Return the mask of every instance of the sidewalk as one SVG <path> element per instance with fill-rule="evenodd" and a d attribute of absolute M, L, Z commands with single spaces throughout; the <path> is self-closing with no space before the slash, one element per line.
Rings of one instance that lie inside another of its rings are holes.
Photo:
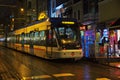
<path fill-rule="evenodd" d="M 97 62 L 99 62 L 99 63 L 107 65 L 112 67 L 119 68 L 120 70 L 120 54 L 117 53 L 113 54 L 115 53 L 108 55 L 110 54 L 105 53 L 103 54 L 99 54 L 95 56 Z"/>
<path fill-rule="evenodd" d="M 120 70 L 120 62 L 110 62 L 109 65 L 113 67 L 119 68 Z"/>
<path fill-rule="evenodd" d="M 98 58 L 95 60 L 101 64 L 104 64 L 112 67 L 119 68 L 120 70 L 120 58 Z"/>

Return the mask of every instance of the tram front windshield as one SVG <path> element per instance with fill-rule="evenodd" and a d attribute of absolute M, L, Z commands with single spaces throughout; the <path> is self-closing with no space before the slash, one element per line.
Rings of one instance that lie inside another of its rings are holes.
<path fill-rule="evenodd" d="M 79 28 L 75 26 L 71 25 L 63 25 L 65 26 L 56 27 L 55 31 L 56 31 L 59 43 L 59 44 L 62 48 L 71 49 L 76 49 L 80 48 L 80 37 Z"/>

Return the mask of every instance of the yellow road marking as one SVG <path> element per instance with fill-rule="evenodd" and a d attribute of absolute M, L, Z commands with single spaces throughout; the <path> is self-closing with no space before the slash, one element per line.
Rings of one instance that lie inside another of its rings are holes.
<path fill-rule="evenodd" d="M 51 77 L 50 75 L 46 75 L 34 76 L 28 77 L 24 77 L 20 80 L 26 80 L 39 79 L 52 78 L 52 77 L 53 76 L 56 77 L 62 77 L 75 76 L 75 74 L 69 73 L 62 73 L 58 74 L 52 74 L 52 76 Z"/>
<path fill-rule="evenodd" d="M 47 78 L 51 78 L 51 76 L 47 75 L 42 75 L 38 76 L 34 76 L 28 77 L 23 77 L 23 79 L 21 80 L 25 80 L 38 79 Z"/>
<path fill-rule="evenodd" d="M 120 76 L 117 77 L 120 78 Z"/>
<path fill-rule="evenodd" d="M 76 76 L 74 74 L 70 73 L 62 73 L 60 74 L 54 74 L 52 75 L 56 77 L 60 77 L 71 76 Z"/>
<path fill-rule="evenodd" d="M 110 80 L 112 79 L 106 78 L 98 78 L 95 80 Z"/>

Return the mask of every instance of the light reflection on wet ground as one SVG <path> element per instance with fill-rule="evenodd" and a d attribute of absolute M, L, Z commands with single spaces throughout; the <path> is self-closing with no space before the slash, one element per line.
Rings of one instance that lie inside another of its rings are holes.
<path fill-rule="evenodd" d="M 11 69 L 19 74 L 20 78 L 23 80 L 102 80 L 100 79 L 109 80 L 119 80 L 120 78 L 120 69 L 110 68 L 112 67 L 105 66 L 98 64 L 91 63 L 86 61 L 82 61 L 82 60 L 77 62 L 73 62 L 69 60 L 49 60 L 51 61 L 43 59 L 37 57 L 29 56 L 26 54 L 22 54 L 22 53 L 7 49 L 6 49 L 2 47 L 0 50 L 1 50 L 0 54 L 0 58 L 5 61 L 3 62 L 7 65 L 9 64 L 10 69 Z"/>

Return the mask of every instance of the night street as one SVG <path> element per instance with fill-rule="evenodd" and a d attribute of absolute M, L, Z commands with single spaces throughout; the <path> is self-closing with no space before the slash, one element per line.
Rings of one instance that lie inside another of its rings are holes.
<path fill-rule="evenodd" d="M 0 47 L 0 80 L 119 80 L 120 78 L 120 69 L 114 68 L 108 66 L 104 66 L 104 65 L 91 62 L 87 61 L 79 60 L 78 62 L 74 62 L 69 60 L 46 60 L 33 56 L 32 56 L 19 52 L 3 47 Z"/>
<path fill-rule="evenodd" d="M 120 80 L 120 4 L 120 0 L 43 0 L 0 0 L 0 80 Z"/>

